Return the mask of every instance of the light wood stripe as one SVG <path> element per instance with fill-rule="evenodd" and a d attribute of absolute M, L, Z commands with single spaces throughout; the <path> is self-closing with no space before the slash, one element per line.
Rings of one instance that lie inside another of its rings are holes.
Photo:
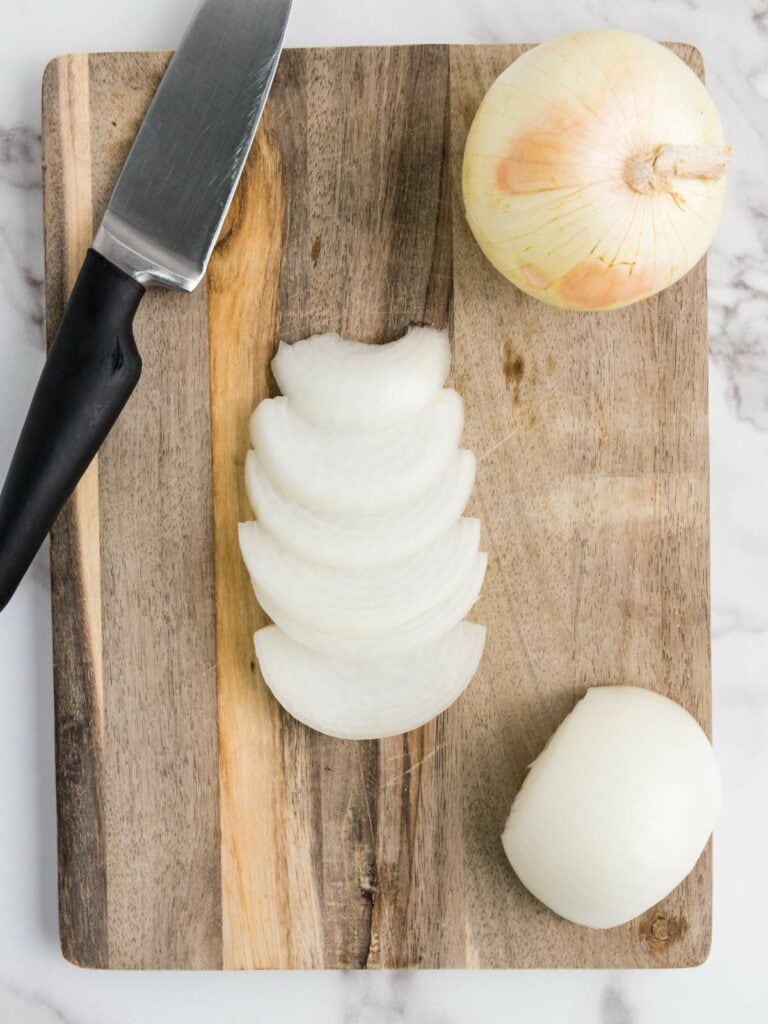
<path fill-rule="evenodd" d="M 51 539 L 52 589 L 56 707 L 57 787 L 59 839 L 60 909 L 63 955 L 77 963 L 107 966 L 106 873 L 104 842 L 104 732 L 98 458 L 94 459 L 53 529 Z M 88 56 L 73 55 L 49 64 L 42 87 L 47 115 L 44 135 L 46 250 L 46 330 L 50 343 L 93 234 Z"/>
<path fill-rule="evenodd" d="M 62 130 L 68 161 L 63 170 L 65 241 L 65 286 L 67 294 L 72 290 L 94 233 L 91 179 L 90 106 L 89 67 L 88 55 L 66 57 L 58 66 L 59 89 L 65 99 L 62 105 Z M 102 747 L 104 738 L 102 640 L 101 565 L 100 552 L 98 456 L 86 471 L 73 496 L 74 516 L 78 529 L 83 569 L 83 588 L 84 618 L 88 631 L 86 642 L 94 657 L 94 698 L 95 722 Z"/>
<path fill-rule="evenodd" d="M 89 57 L 82 54 L 63 58 L 51 67 L 51 74 L 57 74 L 60 108 L 60 126 L 63 157 L 62 179 L 64 226 L 65 286 L 68 293 L 72 289 L 93 235 L 93 220 L 91 167 Z"/>
<path fill-rule="evenodd" d="M 214 538 L 216 569 L 221 830 L 222 834 L 223 963 L 226 968 L 243 969 L 291 966 L 286 915 L 285 823 L 279 802 L 281 766 L 279 710 L 258 677 L 252 640 L 253 631 L 266 621 L 260 614 L 239 552 L 237 524 L 248 517 L 242 470 L 248 445 L 247 425 L 251 409 L 269 393 L 269 362 L 274 341 L 278 275 L 281 251 L 284 204 L 280 160 L 267 123 L 263 125 L 209 271 L 209 317 L 211 404 L 214 477 Z"/>

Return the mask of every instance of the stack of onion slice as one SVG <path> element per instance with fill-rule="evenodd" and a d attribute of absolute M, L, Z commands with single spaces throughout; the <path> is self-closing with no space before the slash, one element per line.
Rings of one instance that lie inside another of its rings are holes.
<path fill-rule="evenodd" d="M 253 413 L 245 481 L 256 521 L 240 525 L 240 545 L 259 603 L 275 624 L 257 632 L 254 643 L 264 679 L 278 701 L 292 716 L 323 733 L 349 739 L 381 738 L 420 727 L 455 701 L 477 670 L 485 639 L 485 627 L 463 621 L 480 594 L 488 557 L 480 551 L 480 522 L 462 517 L 474 483 L 475 456 L 459 447 L 463 424 L 463 402 L 456 392 L 443 387 L 450 368 L 450 349 L 444 332 L 413 327 L 404 338 L 385 346 L 372 346 L 327 335 L 280 347 L 271 367 L 284 396 L 262 402 Z"/>

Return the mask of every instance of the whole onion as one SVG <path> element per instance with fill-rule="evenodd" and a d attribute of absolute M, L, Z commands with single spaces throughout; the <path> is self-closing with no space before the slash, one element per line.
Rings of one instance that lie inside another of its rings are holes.
<path fill-rule="evenodd" d="M 497 269 L 523 291 L 556 307 L 607 311 L 651 296 L 681 278 L 708 250 L 721 215 L 730 150 L 725 144 L 719 114 L 706 88 L 690 68 L 666 47 L 639 35 L 619 30 L 594 30 L 560 37 L 526 52 L 497 79 L 482 102 L 467 139 L 463 171 L 463 191 L 468 222 L 482 250 Z"/>

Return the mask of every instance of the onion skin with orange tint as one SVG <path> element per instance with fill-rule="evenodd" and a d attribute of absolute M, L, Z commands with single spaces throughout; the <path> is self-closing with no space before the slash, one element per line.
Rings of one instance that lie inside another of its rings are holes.
<path fill-rule="evenodd" d="M 730 149 L 725 145 L 719 114 L 703 83 L 683 61 L 662 45 L 630 32 L 608 29 L 565 35 L 528 51 L 503 72 L 483 99 L 467 138 L 463 169 L 463 193 L 468 224 L 489 261 L 521 290 L 551 305 L 576 310 L 611 310 L 645 299 L 676 282 L 705 255 L 721 217 Z"/>

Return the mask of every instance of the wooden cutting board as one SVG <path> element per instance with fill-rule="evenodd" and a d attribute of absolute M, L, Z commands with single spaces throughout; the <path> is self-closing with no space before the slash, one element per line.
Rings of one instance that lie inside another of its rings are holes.
<path fill-rule="evenodd" d="M 496 274 L 476 247 L 463 218 L 458 182 L 465 134 L 485 89 L 525 46 L 288 50 L 207 282 L 193 297 L 154 292 L 143 305 L 135 328 L 144 360 L 144 377 L 128 408 L 55 528 L 52 549 L 61 931 L 64 955 L 78 964 L 113 968 L 642 967 L 695 965 L 706 957 L 710 941 L 711 861 L 709 849 L 685 883 L 639 921 L 602 933 L 557 919 L 522 888 L 504 859 L 499 837 L 512 797 L 550 734 L 590 684 L 631 682 L 669 694 L 710 728 L 706 286 L 703 263 L 665 294 L 622 311 L 599 315 L 562 312 L 530 300 Z M 481 517 L 491 567 L 474 618 L 489 625 L 483 668 L 458 704 L 422 730 L 383 742 L 344 743 L 310 732 L 283 713 L 264 689 L 250 639 L 263 622 L 237 548 L 236 525 L 249 515 L 242 481 L 249 411 L 274 388 L 268 366 L 277 342 L 328 330 L 378 343 L 395 339 L 413 322 L 452 328 L 455 385 L 467 401 L 466 443 L 480 458 L 472 513 Z M 43 83 L 48 336 L 169 56 L 157 53 L 63 57 L 50 64 Z M 673 47 L 701 74 L 700 56 L 683 45 Z"/>

